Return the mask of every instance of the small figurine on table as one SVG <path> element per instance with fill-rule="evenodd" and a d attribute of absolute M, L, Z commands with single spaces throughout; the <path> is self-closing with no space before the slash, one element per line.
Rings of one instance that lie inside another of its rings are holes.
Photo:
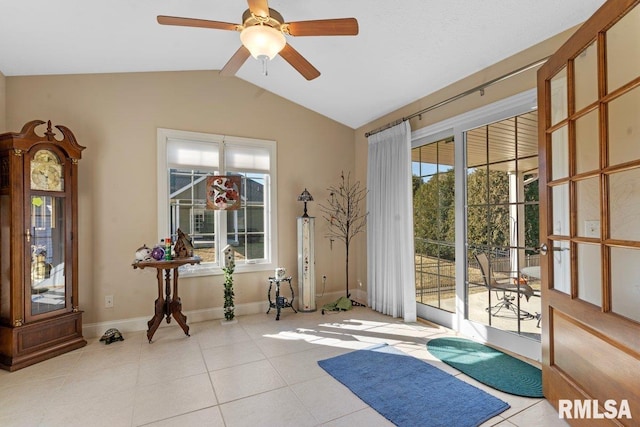
<path fill-rule="evenodd" d="M 152 260 L 151 254 L 152 250 L 148 248 L 146 244 L 142 244 L 144 245 L 140 247 L 136 250 L 134 263 L 137 262 L 148 261 Z"/>

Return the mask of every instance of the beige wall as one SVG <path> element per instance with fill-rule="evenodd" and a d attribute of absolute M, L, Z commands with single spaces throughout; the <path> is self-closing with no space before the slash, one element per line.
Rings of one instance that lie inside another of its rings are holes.
<path fill-rule="evenodd" d="M 0 133 L 7 131 L 6 124 L 6 77 L 0 71 Z"/>
<path fill-rule="evenodd" d="M 135 251 L 141 244 L 154 245 L 157 239 L 156 206 L 156 131 L 158 127 L 277 140 L 279 264 L 295 277 L 297 273 L 296 217 L 302 214 L 302 204 L 295 199 L 306 186 L 316 200 L 309 205 L 310 215 L 319 215 L 317 204 L 328 198 L 327 187 L 338 182 L 341 171 L 351 171 L 354 165 L 353 130 L 237 78 L 220 78 L 215 71 L 179 72 L 13 77 L 6 77 L 7 129 L 18 132 L 25 122 L 36 119 L 51 120 L 53 124 L 63 124 L 72 130 L 80 144 L 87 147 L 79 164 L 80 306 L 85 312 L 83 323 L 104 325 L 115 320 L 151 317 L 156 294 L 155 271 L 133 270 L 131 266 Z M 222 276 L 182 279 L 180 294 L 185 312 L 222 307 L 223 298 Z M 326 293 L 343 290 L 343 251 L 337 244 L 330 250 L 324 222 L 319 217 L 316 223 L 316 276 L 328 275 Z M 272 271 L 235 274 L 236 313 L 241 314 L 243 305 L 266 310 L 267 278 Z M 114 308 L 104 309 L 104 295 L 114 295 Z"/>
<path fill-rule="evenodd" d="M 355 168 L 357 178 L 366 182 L 367 166 L 367 140 L 364 134 L 386 124 L 410 115 L 445 100 L 520 68 L 551 55 L 573 34 L 578 27 L 574 27 L 549 39 L 472 75 L 376 120 L 356 130 L 355 137 Z M 467 96 L 424 114 L 420 120 L 417 116 L 409 122 L 413 131 L 483 106 L 536 87 L 536 70 L 531 70 L 486 88 L 482 97 L 479 92 Z M 355 274 L 360 281 L 366 284 L 366 238 L 359 238 L 354 249 L 356 270 Z"/>
<path fill-rule="evenodd" d="M 111 321 L 150 316 L 155 295 L 155 275 L 147 271 L 133 270 L 130 265 L 135 249 L 143 243 L 154 244 L 156 239 L 156 128 L 160 127 L 276 140 L 278 144 L 278 190 L 279 264 L 297 276 L 297 257 L 295 219 L 302 211 L 296 197 L 306 186 L 316 200 L 309 205 L 310 214 L 318 217 L 316 225 L 316 291 L 321 292 L 323 273 L 328 277 L 325 299 L 318 299 L 318 306 L 344 291 L 344 248 L 337 243 L 330 247 L 317 205 L 328 198 L 327 187 L 338 183 L 341 171 L 353 171 L 354 178 L 366 183 L 367 143 L 364 133 L 446 99 L 551 54 L 574 32 L 575 28 L 569 30 L 361 127 L 355 131 L 236 78 L 220 78 L 214 71 L 13 77 L 1 79 L 6 85 L 6 130 L 17 131 L 29 120 L 41 119 L 68 126 L 86 149 L 80 165 L 80 301 L 85 323 L 102 325 Z M 484 96 L 473 94 L 410 121 L 414 130 L 535 87 L 537 73 L 533 69 L 486 89 Z M 185 311 L 203 310 L 222 307 L 222 276 L 201 278 L 185 278 L 180 292 Z M 242 314 L 242 304 L 255 305 L 264 303 L 268 272 L 236 274 L 235 286 L 237 313 Z M 361 234 L 352 243 L 350 289 L 366 291 L 366 234 Z M 103 309 L 104 295 L 115 295 L 115 307 Z"/>

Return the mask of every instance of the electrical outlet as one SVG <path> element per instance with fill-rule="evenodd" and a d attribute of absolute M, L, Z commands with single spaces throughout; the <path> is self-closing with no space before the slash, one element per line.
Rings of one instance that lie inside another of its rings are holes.
<path fill-rule="evenodd" d="M 105 308 L 113 308 L 114 306 L 114 299 L 113 295 L 108 295 L 106 296 L 105 297 Z"/>

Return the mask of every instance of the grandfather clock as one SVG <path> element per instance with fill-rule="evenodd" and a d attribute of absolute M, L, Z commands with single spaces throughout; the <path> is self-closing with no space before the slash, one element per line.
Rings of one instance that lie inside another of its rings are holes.
<path fill-rule="evenodd" d="M 55 126 L 59 133 L 54 132 L 49 121 L 41 137 L 36 132 L 36 128 L 46 123 L 38 119 L 25 124 L 20 133 L 0 133 L 0 368 L 13 371 L 86 345 L 82 335 L 82 313 L 78 305 L 77 164 L 85 147 L 78 144 L 72 132 L 64 126 Z"/>

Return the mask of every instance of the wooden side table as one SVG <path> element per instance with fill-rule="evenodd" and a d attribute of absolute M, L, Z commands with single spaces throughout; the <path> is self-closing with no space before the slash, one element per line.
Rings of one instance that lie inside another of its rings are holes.
<path fill-rule="evenodd" d="M 138 268 L 143 269 L 147 267 L 151 267 L 156 268 L 157 272 L 158 292 L 158 297 L 155 301 L 155 314 L 148 322 L 148 327 L 147 336 L 150 344 L 155 333 L 161 322 L 164 317 L 169 324 L 172 315 L 188 337 L 189 335 L 189 327 L 187 324 L 187 318 L 182 312 L 182 306 L 180 298 L 178 294 L 178 279 L 179 277 L 178 268 L 183 265 L 188 264 L 199 264 L 202 260 L 198 257 L 191 257 L 187 258 L 176 258 L 171 260 L 147 261 L 134 262 L 132 265 L 134 269 Z M 171 270 L 173 270 L 173 295 L 171 295 Z M 164 295 L 162 290 L 163 278 L 163 270 L 164 272 L 165 290 Z"/>

